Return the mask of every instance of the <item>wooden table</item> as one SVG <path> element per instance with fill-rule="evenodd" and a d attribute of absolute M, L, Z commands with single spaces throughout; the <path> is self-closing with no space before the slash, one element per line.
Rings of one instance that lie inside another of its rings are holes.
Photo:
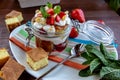
<path fill-rule="evenodd" d="M 105 21 L 105 24 L 109 26 L 114 32 L 115 36 L 117 40 L 117 43 L 120 44 L 120 39 L 119 41 L 120 37 L 120 16 L 117 15 L 117 13 L 110 9 L 108 5 L 106 4 L 104 0 L 93 0 L 95 1 L 89 0 L 61 0 L 61 3 L 60 4 L 62 8 L 62 10 L 68 10 L 70 11 L 75 8 L 80 8 L 84 11 L 86 20 L 101 20 Z M 35 10 L 39 8 L 40 7 L 24 8 L 25 9 L 21 8 L 20 8 L 19 4 L 17 0 L 1 0 L 0 3 L 0 48 L 4 48 L 3 47 L 8 49 L 9 53 L 12 55 L 9 45 L 8 41 L 9 35 L 9 33 L 6 27 L 4 20 L 5 20 L 4 18 L 6 14 L 10 12 L 10 11 L 14 9 L 15 10 L 21 11 L 23 13 L 24 21 L 23 23 L 27 22 L 29 19 L 30 21 L 34 14 L 34 12 Z M 21 76 L 19 80 L 34 80 L 34 77 L 30 76 L 27 72 L 24 72 Z M 117 51 L 118 49 L 119 59 L 120 57 L 120 46 L 118 46 Z"/>

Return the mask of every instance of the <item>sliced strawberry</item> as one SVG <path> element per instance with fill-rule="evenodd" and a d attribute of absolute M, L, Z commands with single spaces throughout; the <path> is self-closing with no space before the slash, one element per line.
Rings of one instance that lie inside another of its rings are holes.
<path fill-rule="evenodd" d="M 49 16 L 46 21 L 47 24 L 54 25 L 55 20 L 53 16 Z"/>
<path fill-rule="evenodd" d="M 54 10 L 51 8 L 47 10 L 47 12 L 50 16 L 54 15 Z"/>
<path fill-rule="evenodd" d="M 72 27 L 69 37 L 72 38 L 74 38 L 78 36 L 79 34 L 76 28 L 74 27 Z"/>
<path fill-rule="evenodd" d="M 61 19 L 66 15 L 65 13 L 61 11 L 58 15 L 59 15 Z"/>
<path fill-rule="evenodd" d="M 98 22 L 102 23 L 100 24 L 104 24 L 106 23 L 102 20 L 98 20 Z"/>
<path fill-rule="evenodd" d="M 60 16 L 58 14 L 55 18 L 55 21 L 58 22 L 61 20 Z"/>

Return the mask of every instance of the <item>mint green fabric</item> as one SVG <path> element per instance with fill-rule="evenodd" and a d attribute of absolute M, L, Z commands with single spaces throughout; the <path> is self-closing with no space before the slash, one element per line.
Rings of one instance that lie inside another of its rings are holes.
<path fill-rule="evenodd" d="M 26 38 L 28 35 L 28 34 L 25 30 L 21 29 L 18 34 L 19 34 Z M 34 37 L 30 40 L 35 41 L 35 37 Z"/>

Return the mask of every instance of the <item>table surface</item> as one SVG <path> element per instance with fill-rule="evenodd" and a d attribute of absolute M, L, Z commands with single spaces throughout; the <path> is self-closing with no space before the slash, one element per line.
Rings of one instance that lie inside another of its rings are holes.
<path fill-rule="evenodd" d="M 115 11 L 111 10 L 111 9 L 104 0 L 93 0 L 95 1 L 89 0 L 61 0 L 60 4 L 62 8 L 62 10 L 66 10 L 71 11 L 71 10 L 76 8 L 80 8 L 84 11 L 86 20 L 103 20 L 107 26 L 108 25 L 114 32 L 114 34 L 117 40 L 116 42 L 119 44 L 120 44 L 120 39 L 119 41 L 120 35 L 120 17 Z M 35 10 L 39 8 L 39 5 L 38 7 L 26 8 L 20 8 L 20 6 L 17 0 L 1 0 L 0 3 L 0 48 L 4 48 L 8 49 L 9 53 L 12 55 L 9 45 L 8 41 L 9 39 L 8 40 L 9 36 L 9 33 L 7 29 L 4 21 L 5 19 L 5 15 L 11 11 L 12 10 L 17 10 L 22 12 L 23 14 L 24 19 L 23 23 L 27 22 L 28 20 L 32 20 L 31 19 L 34 15 Z M 23 73 L 19 79 L 20 80 L 34 80 L 34 77 L 30 76 L 27 72 L 23 72 Z M 119 57 L 120 59 L 120 46 L 118 46 L 118 49 L 117 47 Z"/>

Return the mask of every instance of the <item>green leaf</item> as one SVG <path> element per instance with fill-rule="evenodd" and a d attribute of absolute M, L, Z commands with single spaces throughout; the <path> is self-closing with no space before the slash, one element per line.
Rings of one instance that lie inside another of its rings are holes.
<path fill-rule="evenodd" d="M 101 43 L 100 46 L 100 51 L 104 54 L 106 59 L 115 60 L 116 59 L 116 55 L 115 52 L 108 52 L 105 46 Z"/>
<path fill-rule="evenodd" d="M 85 47 L 88 52 L 95 55 L 97 57 L 102 61 L 104 65 L 108 65 L 109 64 L 108 61 L 107 61 L 102 53 L 103 52 L 100 52 L 95 46 L 88 44 L 90 45 L 86 45 Z"/>
<path fill-rule="evenodd" d="M 61 12 L 61 8 L 58 4 L 58 6 L 55 6 L 54 9 L 54 13 L 59 14 Z"/>
<path fill-rule="evenodd" d="M 114 52 L 109 52 L 108 57 L 110 58 L 108 59 L 115 60 L 116 60 L 116 53 Z"/>
<path fill-rule="evenodd" d="M 116 11 L 118 10 L 119 7 L 120 9 L 120 0 L 110 0 L 109 2 L 109 6 Z"/>
<path fill-rule="evenodd" d="M 89 68 L 89 67 L 85 69 L 84 69 L 79 72 L 79 76 L 86 77 L 90 76 L 91 74 Z"/>
<path fill-rule="evenodd" d="M 120 80 L 120 69 L 116 69 L 109 67 L 102 67 L 102 70 L 100 72 L 100 76 L 109 80 Z"/>
<path fill-rule="evenodd" d="M 114 60 L 114 62 L 116 62 L 120 67 L 120 59 L 118 60 Z"/>
<path fill-rule="evenodd" d="M 94 70 L 92 74 L 96 74 L 94 75 L 98 74 L 99 75 L 100 74 L 100 70 L 101 70 L 103 66 L 102 62 L 101 64 L 97 66 Z"/>
<path fill-rule="evenodd" d="M 99 45 L 100 49 L 100 51 L 105 55 L 109 54 L 108 53 L 104 45 L 102 44 L 104 43 L 100 43 L 100 47 Z"/>
<path fill-rule="evenodd" d="M 88 60 L 90 59 L 90 56 L 88 52 L 83 52 L 81 55 L 82 57 Z"/>
<path fill-rule="evenodd" d="M 92 73 L 97 67 L 98 66 L 101 64 L 100 60 L 97 58 L 93 60 L 90 64 L 90 69 L 91 75 Z"/>
<path fill-rule="evenodd" d="M 41 6 L 40 9 L 41 12 L 43 17 L 46 18 L 50 15 L 46 12 L 46 11 L 44 7 Z"/>
<path fill-rule="evenodd" d="M 120 69 L 120 65 L 118 63 L 114 62 L 110 63 L 108 66 L 108 67 L 117 68 L 115 69 Z"/>
<path fill-rule="evenodd" d="M 48 8 L 52 8 L 53 6 L 53 4 L 49 2 L 47 2 L 46 6 L 47 4 Z"/>
<path fill-rule="evenodd" d="M 91 63 L 91 62 L 92 61 L 88 60 L 82 63 L 83 65 L 87 65 Z"/>
<path fill-rule="evenodd" d="M 86 51 L 87 52 L 83 52 L 81 55 L 82 57 L 90 61 L 96 58 L 96 56 L 92 54 L 91 54 Z"/>
<path fill-rule="evenodd" d="M 118 69 L 120 69 L 120 60 L 109 60 L 110 64 L 106 66 Z"/>
<path fill-rule="evenodd" d="M 83 63 L 84 64 L 89 64 L 89 67 L 85 69 L 80 71 L 79 74 L 79 76 L 85 77 L 96 74 L 99 74 L 102 79 L 103 80 L 120 80 L 120 60 L 115 60 L 113 56 L 114 56 L 115 53 L 113 51 L 112 53 L 107 51 L 105 47 L 104 46 L 103 44 L 102 47 L 99 46 L 99 48 L 101 48 L 100 50 L 95 47 L 97 46 L 91 45 L 90 44 L 85 46 L 86 50 L 81 56 L 87 59 L 88 60 Z M 106 55 L 107 53 L 107 60 L 106 58 L 105 54 Z"/>

